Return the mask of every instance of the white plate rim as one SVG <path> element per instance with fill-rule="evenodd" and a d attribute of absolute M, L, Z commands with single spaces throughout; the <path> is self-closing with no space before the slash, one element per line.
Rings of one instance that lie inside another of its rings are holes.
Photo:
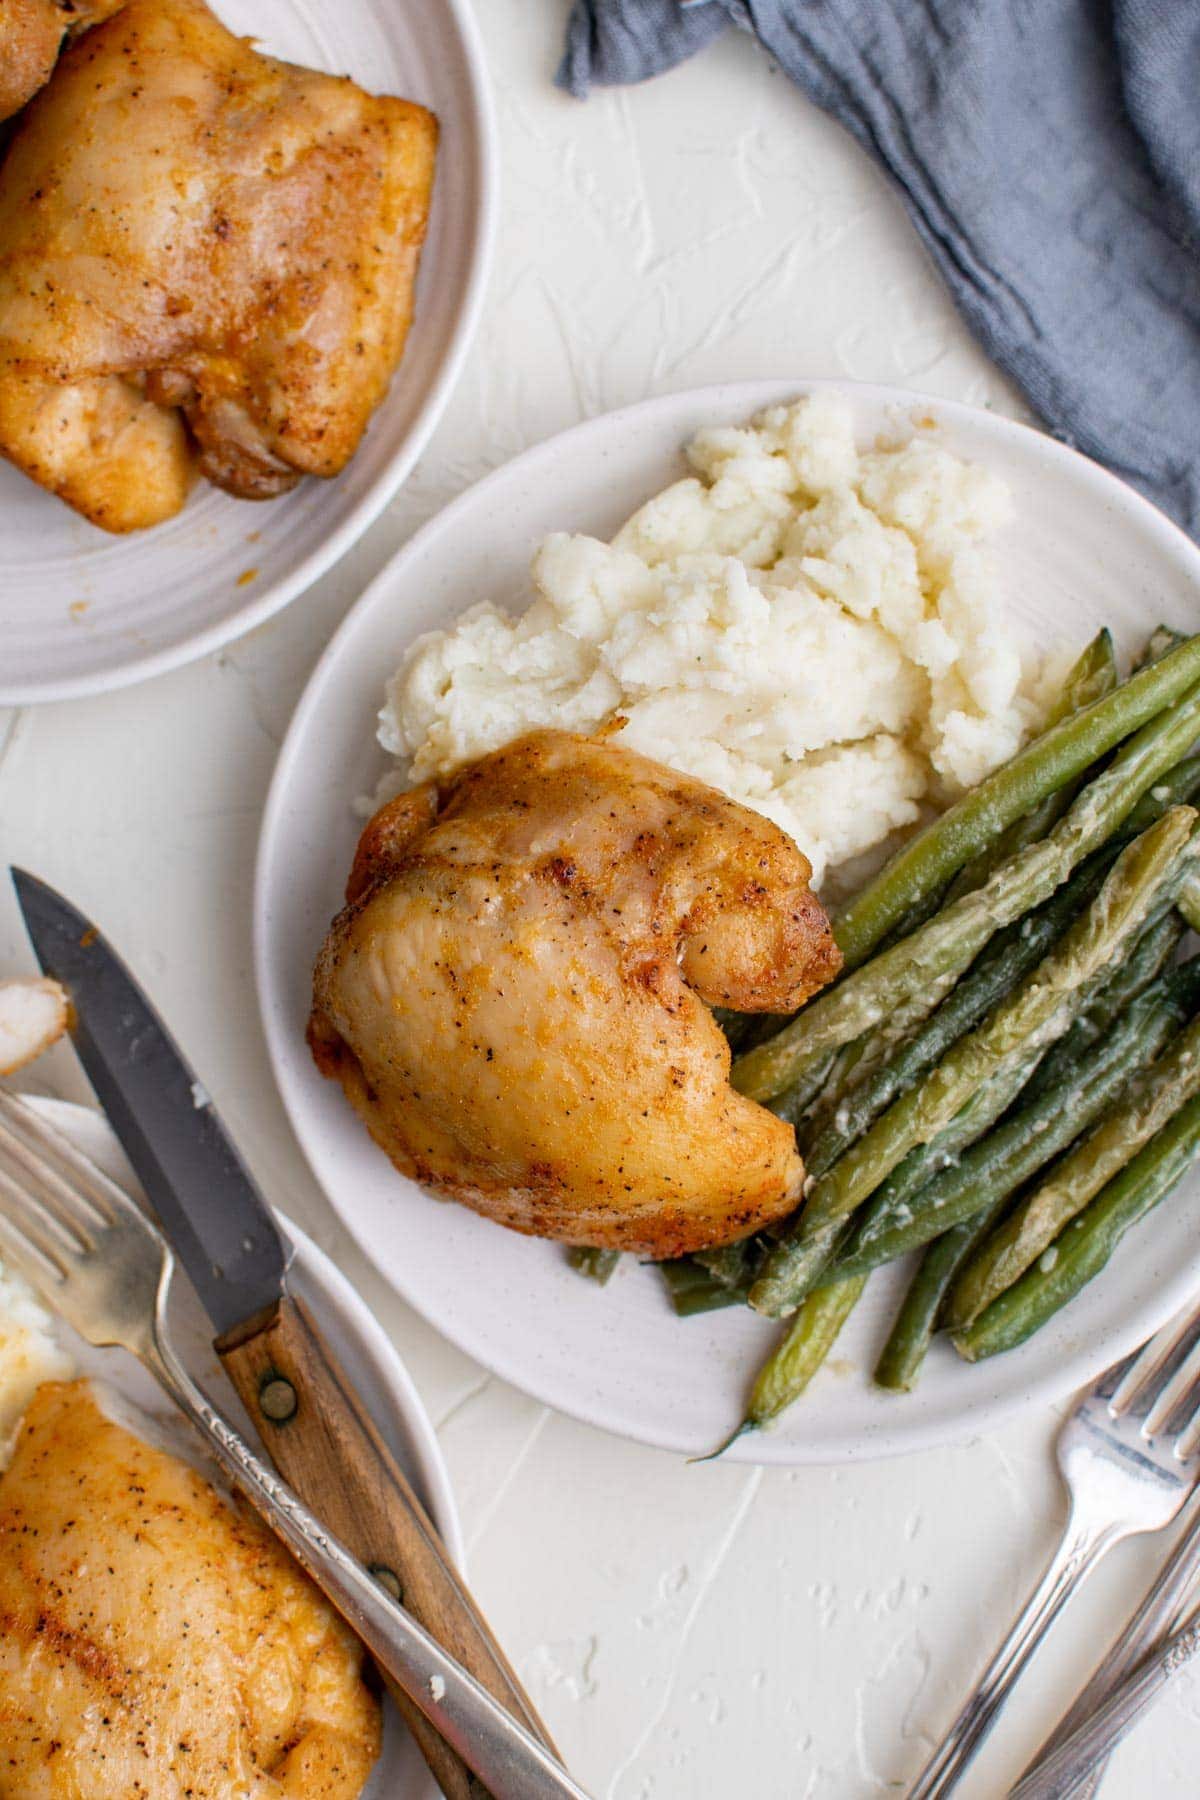
<path fill-rule="evenodd" d="M 301 595 L 351 549 L 394 498 L 429 441 L 454 388 L 478 326 L 490 273 L 498 225 L 499 139 L 495 105 L 487 70 L 481 30 L 468 0 L 441 0 L 461 43 L 473 129 L 471 168 L 479 197 L 469 278 L 456 297 L 454 323 L 439 370 L 428 390 L 401 449 L 346 518 L 293 571 L 218 622 L 170 645 L 100 671 L 64 679 L 24 681 L 10 687 L 0 681 L 0 706 L 43 704 L 116 691 L 194 662 L 255 630 Z"/>
<path fill-rule="evenodd" d="M 1078 450 L 1030 424 L 955 400 L 895 386 L 836 378 L 796 376 L 721 383 L 657 395 L 591 418 L 539 442 L 479 480 L 436 513 L 398 550 L 352 606 L 311 671 L 281 745 L 262 814 L 253 885 L 253 960 L 260 1017 L 276 1086 L 305 1159 L 334 1210 L 374 1267 L 427 1321 L 480 1364 L 531 1397 L 576 1419 L 647 1446 L 686 1456 L 696 1450 L 692 1438 L 639 1427 L 626 1410 L 596 1402 L 584 1405 L 548 1381 L 538 1379 L 518 1355 L 460 1326 L 450 1331 L 431 1297 L 379 1259 L 369 1236 L 323 1178 L 315 1130 L 308 1123 L 302 1094 L 292 1090 L 278 1010 L 272 1004 L 273 970 L 268 941 L 271 873 L 292 774 L 311 717 L 346 643 L 399 577 L 404 565 L 519 470 L 529 473 L 574 451 L 596 427 L 633 427 L 658 409 L 691 404 L 716 421 L 742 418 L 788 395 L 838 392 L 859 403 L 908 409 L 927 404 L 931 414 L 1030 443 L 1038 454 L 1066 466 L 1095 492 L 1097 503 L 1120 506 L 1192 564 L 1200 587 L 1200 547 L 1137 490 Z M 1105 1339 L 1102 1350 L 1082 1347 L 1005 1397 L 974 1405 L 968 1392 L 954 1428 L 941 1419 L 873 1429 L 866 1438 L 826 1438 L 816 1446 L 765 1432 L 734 1442 L 723 1460 L 786 1467 L 877 1460 L 971 1440 L 1029 1406 L 1054 1402 L 1084 1387 L 1159 1330 L 1195 1295 L 1200 1275 L 1200 1247 L 1193 1263 L 1180 1265 L 1160 1289 L 1158 1299 Z"/>

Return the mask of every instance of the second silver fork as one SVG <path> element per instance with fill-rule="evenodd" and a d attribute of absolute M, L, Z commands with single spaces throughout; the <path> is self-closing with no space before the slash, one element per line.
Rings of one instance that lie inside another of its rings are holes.
<path fill-rule="evenodd" d="M 907 1800 L 934 1800 L 953 1791 L 990 1730 L 1011 1689 L 1058 1614 L 1090 1570 L 1113 1545 L 1127 1536 L 1163 1528 L 1174 1519 L 1194 1488 L 1198 1473 L 1196 1416 L 1200 1387 L 1189 1357 L 1200 1342 L 1200 1309 L 1167 1327 L 1137 1353 L 1106 1372 L 1064 1425 L 1057 1443 L 1058 1464 L 1071 1501 L 1063 1537 L 1039 1585 L 949 1731 L 908 1792 Z"/>

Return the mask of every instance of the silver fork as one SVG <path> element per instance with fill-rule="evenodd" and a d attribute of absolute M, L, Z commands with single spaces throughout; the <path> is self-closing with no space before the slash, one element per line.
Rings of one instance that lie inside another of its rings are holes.
<path fill-rule="evenodd" d="M 128 1195 L 16 1097 L 0 1091 L 0 1250 L 85 1340 L 99 1347 L 121 1346 L 138 1358 L 203 1436 L 217 1464 L 283 1541 L 383 1667 L 455 1749 L 497 1800 L 587 1800 L 587 1796 L 545 1750 L 380 1587 L 362 1566 L 263 1462 L 192 1381 L 171 1344 L 165 1318 L 176 1263 L 164 1238 Z"/>
<path fill-rule="evenodd" d="M 964 1707 L 908 1793 L 907 1800 L 934 1800 L 953 1791 L 991 1727 L 1020 1674 L 1058 1614 L 1089 1571 L 1114 1544 L 1130 1535 L 1164 1528 L 1178 1513 L 1195 1486 L 1197 1435 L 1192 1428 L 1200 1398 L 1200 1372 L 1192 1355 L 1200 1346 L 1199 1308 L 1165 1328 L 1137 1353 L 1107 1371 L 1064 1424 L 1057 1442 L 1058 1465 L 1069 1495 L 1069 1512 L 1062 1539 L 1034 1593 Z"/>
<path fill-rule="evenodd" d="M 1021 1785 L 1043 1771 L 1047 1760 L 1064 1746 L 1131 1675 L 1164 1638 L 1181 1627 L 1193 1602 L 1196 1578 L 1200 1571 L 1200 1506 L 1193 1502 L 1185 1529 L 1145 1597 L 1076 1698 L 1023 1773 Z M 1101 1786 L 1107 1765 L 1107 1755 L 1071 1789 L 1073 1800 L 1093 1800 Z M 1200 1366 L 1200 1349 L 1196 1349 L 1172 1379 L 1181 1388 Z"/>

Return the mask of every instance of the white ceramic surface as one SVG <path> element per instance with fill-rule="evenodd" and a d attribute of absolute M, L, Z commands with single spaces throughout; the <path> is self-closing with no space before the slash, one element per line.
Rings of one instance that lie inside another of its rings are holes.
<path fill-rule="evenodd" d="M 462 1533 L 446 1469 L 433 1429 L 404 1364 L 360 1297 L 331 1261 L 292 1221 L 280 1220 L 296 1249 L 289 1278 L 294 1292 L 312 1309 L 384 1438 L 416 1488 L 456 1562 L 463 1561 Z M 254 1432 L 211 1347 L 211 1328 L 185 1281 L 178 1284 L 170 1317 L 175 1341 L 190 1372 L 253 1442 Z M 396 1710 L 387 1700 L 383 1749 L 362 1800 L 435 1800 L 439 1792 Z M 97 1351 L 81 1341 L 63 1324 L 59 1335 L 84 1372 L 104 1381 L 153 1417 L 165 1419 L 169 1431 L 186 1430 L 150 1376 L 124 1350 Z M 42 1114 L 129 1192 L 141 1194 L 135 1177 L 107 1121 L 95 1110 L 55 1099 L 27 1096 Z"/>
<path fill-rule="evenodd" d="M 281 754 L 264 821 L 256 890 L 256 961 L 268 1042 L 287 1108 L 313 1169 L 342 1218 L 400 1292 L 470 1354 L 544 1401 L 592 1423 L 689 1455 L 711 1448 L 737 1423 L 747 1383 L 777 1329 L 739 1308 L 678 1322 L 652 1269 L 625 1265 L 603 1292 L 572 1273 L 557 1246 L 521 1239 L 457 1206 L 441 1204 L 391 1168 L 334 1086 L 318 1078 L 303 1039 L 311 965 L 348 868 L 357 826 L 350 804 L 386 765 L 372 738 L 382 680 L 415 634 L 451 619 L 483 594 L 521 607 L 531 547 L 547 529 L 568 527 L 608 535 L 639 501 L 682 471 L 679 447 L 701 423 L 744 421 L 758 406 L 820 384 L 773 381 L 666 396 L 592 421 L 530 451 L 468 492 L 425 527 L 378 577 L 325 652 L 298 708 Z M 1192 1181 L 1119 1255 L 1110 1272 L 1021 1350 L 970 1369 L 938 1343 L 915 1394 L 901 1399 L 876 1389 L 866 1377 L 905 1278 L 899 1267 L 874 1279 L 821 1377 L 776 1430 L 741 1440 L 729 1454 L 739 1460 L 790 1463 L 872 1457 L 965 1437 L 1022 1405 L 1069 1391 L 1164 1322 L 1200 1278 L 1200 1182 Z M 1002 544 L 1004 592 L 1014 619 L 1036 639 L 1080 644 L 1106 621 L 1127 653 L 1160 620 L 1194 627 L 1200 595 L 1200 553 L 1171 525 L 1117 480 L 1056 442 L 1004 418 L 883 388 L 846 389 L 864 437 L 906 420 L 933 419 L 941 441 L 1004 475 L 1014 493 L 1017 515 Z"/>
<path fill-rule="evenodd" d="M 490 99 L 473 15 L 463 0 L 406 0 L 403 5 L 375 5 L 372 0 L 216 0 L 216 12 L 234 30 L 257 37 L 264 50 L 304 64 L 351 75 L 368 89 L 398 93 L 432 107 L 442 125 L 435 194 L 419 278 L 416 314 L 400 368 L 351 465 L 333 482 L 302 481 L 290 494 L 266 503 L 239 502 L 201 481 L 178 517 L 146 532 L 116 538 L 91 525 L 7 464 L 0 463 L 0 703 L 24 703 L 92 693 L 156 674 L 241 636 L 299 595 L 356 540 L 396 492 L 427 440 L 461 366 L 480 310 L 493 227 L 497 159 Z"/>

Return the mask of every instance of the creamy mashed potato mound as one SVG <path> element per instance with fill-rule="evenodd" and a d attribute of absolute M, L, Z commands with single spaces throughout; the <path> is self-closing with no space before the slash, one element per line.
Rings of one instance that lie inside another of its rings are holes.
<path fill-rule="evenodd" d="M 385 749 L 403 759 L 405 778 L 441 777 L 534 726 L 589 732 L 619 716 L 625 719 L 619 742 L 711 784 L 779 823 L 811 858 L 815 883 L 920 817 L 923 802 L 945 805 L 1014 753 L 1045 713 L 1044 693 L 1062 669 L 1039 670 L 1018 648 L 1004 622 L 993 542 L 1011 512 L 1003 483 L 919 433 L 892 445 L 858 449 L 850 408 L 836 399 L 817 396 L 767 410 L 746 427 L 705 429 L 687 447 L 693 473 L 642 506 L 609 544 L 581 534 L 552 533 L 533 556 L 534 602 L 516 619 L 485 599 L 448 629 L 417 639 L 388 687 L 378 735 Z"/>
<path fill-rule="evenodd" d="M 51 1317 L 22 1278 L 0 1265 L 0 1470 L 8 1464 L 19 1422 L 37 1387 L 44 1381 L 68 1379 L 75 1373 L 73 1361 L 56 1341 Z"/>

